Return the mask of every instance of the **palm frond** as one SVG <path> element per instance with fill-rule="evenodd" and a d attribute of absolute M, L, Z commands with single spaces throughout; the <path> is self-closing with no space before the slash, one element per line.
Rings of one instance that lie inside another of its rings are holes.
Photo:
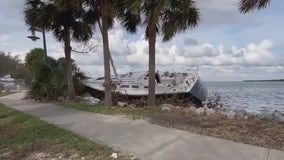
<path fill-rule="evenodd" d="M 240 0 L 239 5 L 239 9 L 241 13 L 245 13 L 244 14 L 249 12 L 255 9 L 260 9 L 265 8 L 269 5 L 270 1 L 271 0 Z"/>
<path fill-rule="evenodd" d="M 43 5 L 45 4 L 40 0 L 27 0 L 25 4 L 26 5 L 28 5 L 32 7 L 33 8 L 34 8 L 38 6 Z"/>
<path fill-rule="evenodd" d="M 76 21 L 72 26 L 72 37 L 75 41 L 84 42 L 88 41 L 91 37 L 92 37 L 93 33 L 89 25 L 80 21 Z"/>
<path fill-rule="evenodd" d="M 49 5 L 51 4 L 46 4 L 40 1 L 42 3 L 37 2 L 36 4 L 35 2 L 31 3 L 31 1 L 29 1 L 25 4 L 27 4 L 27 7 L 24 12 L 25 16 L 25 21 L 27 25 L 34 28 L 38 28 L 42 29 L 43 28 L 47 30 L 49 30 L 52 22 L 53 17 L 56 11 L 54 7 L 55 6 Z"/>
<path fill-rule="evenodd" d="M 96 9 L 89 9 L 83 16 L 83 21 L 84 21 L 89 24 L 94 24 L 98 22 L 100 18 L 100 14 L 98 10 Z"/>
<path fill-rule="evenodd" d="M 114 5 L 116 9 L 116 16 L 121 22 L 121 24 L 126 30 L 127 31 L 131 33 L 135 33 L 137 31 L 137 27 L 141 24 L 141 13 L 140 15 L 142 1 L 140 0 L 130 0 L 116 1 L 114 0 Z"/>
<path fill-rule="evenodd" d="M 167 41 L 171 39 L 175 34 L 181 31 L 183 31 L 189 28 L 193 28 L 197 26 L 199 19 L 200 21 L 199 12 L 195 5 L 193 1 L 183 0 L 179 0 L 181 1 L 174 1 L 172 2 L 170 7 L 166 9 L 163 13 L 162 20 L 162 27 L 163 41 Z"/>
<path fill-rule="evenodd" d="M 137 30 L 138 25 L 141 23 L 141 18 L 139 14 L 134 14 L 130 12 L 126 12 L 124 16 L 125 17 L 120 20 L 122 20 L 121 23 L 127 31 L 131 33 L 135 33 Z"/>

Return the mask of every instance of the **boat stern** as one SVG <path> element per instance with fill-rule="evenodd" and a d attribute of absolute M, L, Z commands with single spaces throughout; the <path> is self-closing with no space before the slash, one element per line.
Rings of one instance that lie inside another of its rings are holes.
<path fill-rule="evenodd" d="M 205 84 L 201 79 L 199 76 L 196 82 L 190 91 L 190 95 L 191 94 L 196 98 L 201 101 L 207 100 L 206 99 L 208 94 L 208 90 Z"/>

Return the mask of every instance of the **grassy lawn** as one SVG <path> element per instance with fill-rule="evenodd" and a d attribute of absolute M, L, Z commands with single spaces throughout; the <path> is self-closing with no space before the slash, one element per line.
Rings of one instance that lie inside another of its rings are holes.
<path fill-rule="evenodd" d="M 82 103 L 64 102 L 60 102 L 56 103 L 56 104 L 67 107 L 90 112 L 105 114 L 110 115 L 127 115 L 132 117 L 133 118 L 144 118 L 149 117 L 154 114 L 160 113 L 162 112 L 160 108 L 161 107 L 154 107 L 156 108 L 150 107 L 137 108 L 121 107 L 116 106 L 114 107 L 108 107 L 101 105 L 97 105 L 93 106 Z"/>
<path fill-rule="evenodd" d="M 207 116 L 203 115 L 198 115 L 192 112 L 186 113 L 183 111 L 178 109 L 174 109 L 170 112 L 165 111 L 161 111 L 161 107 L 149 108 L 150 107 L 142 108 L 116 107 L 107 107 L 100 105 L 92 106 L 81 103 L 68 103 L 64 102 L 60 103 L 60 105 L 76 109 L 92 112 L 104 114 L 115 115 L 127 115 L 136 118 L 145 118 L 154 123 L 167 127 L 175 128 L 189 131 L 194 133 L 216 137 L 231 140 L 238 142 L 272 148 L 277 149 L 284 151 L 284 123 L 277 122 L 273 121 L 268 121 L 260 120 L 256 118 L 252 118 L 235 120 L 230 120 L 225 117 L 226 116 L 218 115 Z"/>
<path fill-rule="evenodd" d="M 0 93 L 0 97 L 6 96 L 12 94 L 13 94 L 17 92 L 7 92 L 9 93 L 6 92 L 4 93 Z"/>
<path fill-rule="evenodd" d="M 53 125 L 48 124 L 36 118 L 15 110 L 6 107 L 0 104 L 0 159 L 6 160 L 31 159 L 41 159 L 37 157 L 42 157 L 42 159 L 53 159 L 51 158 L 60 159 L 86 159 L 96 159 L 100 160 L 111 159 L 110 156 L 114 151 L 110 148 L 100 145 L 90 141 L 86 138 L 81 137 L 63 129 L 61 129 Z M 118 159 L 127 159 L 126 156 L 122 156 Z"/>

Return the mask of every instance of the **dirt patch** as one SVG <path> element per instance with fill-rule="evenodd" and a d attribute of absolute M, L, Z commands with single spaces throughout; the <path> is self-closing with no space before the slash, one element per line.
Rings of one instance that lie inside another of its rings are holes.
<path fill-rule="evenodd" d="M 12 151 L 2 150 L 0 150 L 0 159 L 3 160 L 11 160 L 15 158 L 12 156 Z"/>
<path fill-rule="evenodd" d="M 195 133 L 205 135 L 231 140 L 248 144 L 251 144 L 270 148 L 277 149 L 284 151 L 284 123 L 273 121 L 268 121 L 260 120 L 256 118 L 240 119 L 230 120 L 225 117 L 221 115 L 203 116 L 205 115 L 200 116 L 192 113 L 186 113 L 179 111 L 173 111 L 171 112 L 165 112 L 149 116 L 152 122 L 163 126 L 185 130 Z"/>

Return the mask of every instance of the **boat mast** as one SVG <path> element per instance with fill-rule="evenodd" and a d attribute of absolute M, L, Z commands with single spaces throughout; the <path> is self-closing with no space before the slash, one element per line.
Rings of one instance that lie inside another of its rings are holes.
<path fill-rule="evenodd" d="M 118 77 L 115 66 L 114 65 L 114 64 L 111 53 L 110 54 L 109 46 L 108 49 L 110 57 L 110 62 L 113 69 L 113 71 L 115 75 L 116 79 Z M 99 21 L 98 25 L 101 32 L 102 34 L 102 30 L 101 21 Z"/>
<path fill-rule="evenodd" d="M 117 74 L 115 66 L 113 60 L 112 56 L 109 50 L 110 56 L 110 62 L 113 69 L 113 71 L 115 75 L 116 79 L 118 75 Z"/>

